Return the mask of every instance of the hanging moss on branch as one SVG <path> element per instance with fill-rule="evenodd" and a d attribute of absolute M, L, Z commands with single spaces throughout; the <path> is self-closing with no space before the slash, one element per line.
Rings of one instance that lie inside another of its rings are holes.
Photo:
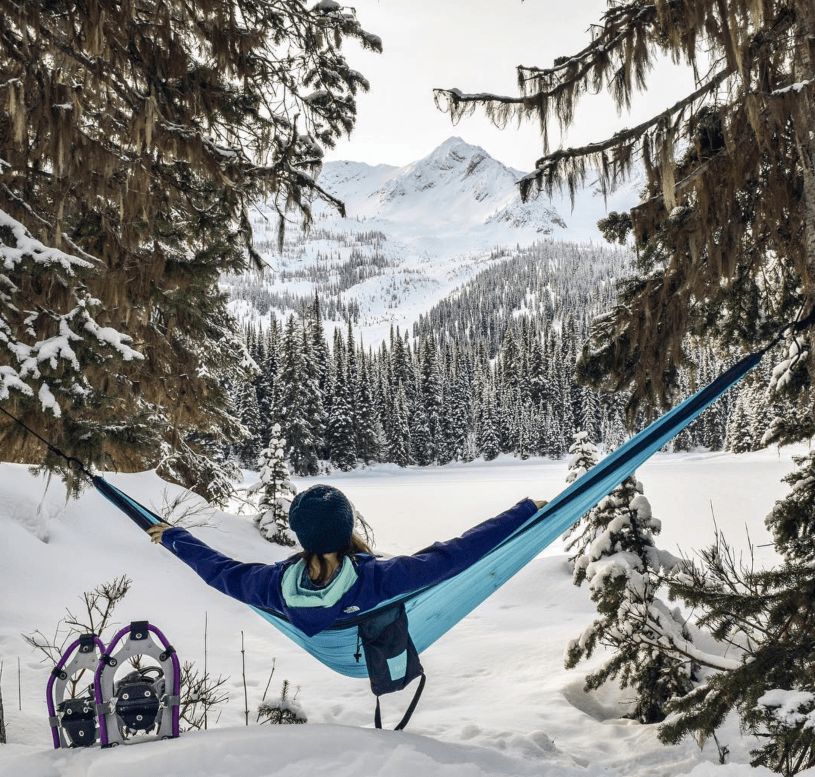
<path fill-rule="evenodd" d="M 786 388 L 804 396 L 804 413 L 813 415 L 808 395 L 815 367 L 809 357 L 815 307 L 815 114 L 815 6 L 808 0 L 756 2 L 747 0 L 633 0 L 612 5 L 592 29 L 592 39 L 579 53 L 555 58 L 552 67 L 518 67 L 519 97 L 465 93 L 457 89 L 436 89 L 437 104 L 457 121 L 481 107 L 500 127 L 511 119 L 539 121 L 545 152 L 520 185 L 524 198 L 565 186 L 572 195 L 592 177 L 607 194 L 636 166 L 645 170 L 645 184 L 640 204 L 623 214 L 613 213 L 599 225 L 609 239 L 623 242 L 632 235 L 638 254 L 637 275 L 622 282 L 617 307 L 593 326 L 591 339 L 578 368 L 578 378 L 589 386 L 616 391 L 631 388 L 631 412 L 642 404 L 671 403 L 677 370 L 685 360 L 683 345 L 688 334 L 751 348 L 770 341 L 781 326 L 795 319 L 802 321 L 799 349 L 804 367 Z M 554 122 L 564 131 L 574 122 L 576 105 L 585 94 L 605 89 L 623 112 L 649 84 L 649 72 L 659 57 L 694 68 L 695 87 L 665 110 L 606 139 L 578 147 L 552 150 L 549 137 Z M 812 435 L 812 422 L 788 428 L 787 438 Z"/>
<path fill-rule="evenodd" d="M 252 369 L 217 285 L 221 272 L 241 272 L 262 263 L 253 245 L 249 208 L 262 199 L 283 215 L 293 209 L 307 225 L 315 196 L 343 206 L 315 183 L 324 150 L 354 128 L 357 94 L 369 86 L 364 77 L 347 65 L 341 47 L 348 40 L 378 51 L 382 42 L 361 27 L 353 10 L 325 0 L 314 5 L 278 0 L 246 4 L 220 0 L 120 3 L 0 2 L 0 220 L 0 286 L 0 398 L 30 425 L 88 463 L 127 471 L 149 467 L 169 458 L 180 460 L 174 471 L 194 470 L 198 454 L 208 456 L 224 435 L 240 436 L 240 426 L 230 415 L 221 378 L 226 367 L 242 362 Z M 66 360 L 64 349 L 29 366 L 20 357 L 37 352 L 60 333 L 70 342 L 124 342 L 136 356 L 116 361 L 75 349 L 76 361 Z M 44 451 L 12 426 L 0 426 L 0 445 L 16 462 L 43 463 Z M 29 252 L 19 262 L 8 259 L 20 248 L 15 223 L 43 246 L 75 259 L 73 268 L 39 260 Z M 85 301 L 94 328 L 59 330 L 79 302 Z M 44 384 L 54 397 L 47 407 L 38 398 Z M 79 372 L 85 381 L 67 380 Z"/>

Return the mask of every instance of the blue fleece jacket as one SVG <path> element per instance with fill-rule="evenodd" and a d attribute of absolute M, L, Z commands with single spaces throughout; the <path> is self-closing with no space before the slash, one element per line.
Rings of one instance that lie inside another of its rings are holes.
<path fill-rule="evenodd" d="M 439 542 L 413 555 L 382 559 L 366 554 L 358 554 L 353 558 L 355 578 L 346 575 L 334 579 L 328 588 L 341 583 L 347 590 L 329 606 L 297 606 L 297 598 L 291 604 L 284 595 L 283 582 L 287 571 L 299 559 L 293 558 L 275 564 L 243 563 L 232 559 L 209 547 L 184 529 L 172 528 L 164 532 L 162 544 L 190 567 L 209 585 L 230 596 L 252 606 L 284 616 L 307 636 L 312 636 L 334 624 L 366 612 L 383 602 L 436 584 L 452 577 L 470 566 L 510 536 L 538 510 L 532 500 L 524 499 L 509 510 L 470 529 L 461 536 L 445 542 Z M 287 582 L 291 583 L 291 572 Z"/>

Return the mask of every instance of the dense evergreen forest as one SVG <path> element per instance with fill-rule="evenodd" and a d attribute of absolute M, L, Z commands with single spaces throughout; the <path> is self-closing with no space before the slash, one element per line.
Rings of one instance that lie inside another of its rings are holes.
<path fill-rule="evenodd" d="M 592 318 L 611 308 L 615 300 L 615 279 L 621 275 L 628 257 L 623 251 L 544 241 L 494 263 L 418 319 L 410 332 L 392 328 L 388 342 L 368 347 L 355 335 L 353 314 L 346 312 L 344 325 L 326 335 L 322 295 L 289 298 L 297 310 L 282 321 L 273 316 L 268 327 L 247 326 L 244 333 L 248 349 L 260 370 L 252 381 L 235 379 L 231 389 L 236 411 L 249 435 L 229 452 L 244 466 L 254 467 L 274 424 L 279 422 L 292 468 L 299 475 L 317 474 L 327 465 L 345 470 L 372 462 L 425 465 L 493 458 L 502 453 L 559 457 L 566 453 L 576 432 L 583 430 L 607 451 L 621 445 L 628 433 L 624 416 L 625 396 L 598 394 L 573 382 L 572 374 Z M 672 450 L 688 450 L 696 446 L 743 451 L 759 447 L 772 419 L 782 411 L 764 400 L 770 374 L 757 372 L 698 419 L 673 442 Z M 681 372 L 678 399 L 713 378 L 733 360 L 702 344 L 688 345 L 689 367 Z M 628 419 L 628 430 L 643 425 L 645 418 Z M 332 297 L 332 310 L 339 310 L 337 297 Z"/>

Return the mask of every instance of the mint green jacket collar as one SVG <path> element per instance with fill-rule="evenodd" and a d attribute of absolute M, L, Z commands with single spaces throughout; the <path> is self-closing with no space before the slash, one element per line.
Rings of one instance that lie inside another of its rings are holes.
<path fill-rule="evenodd" d="M 304 587 L 301 582 L 302 576 L 306 569 L 303 559 L 287 567 L 282 577 L 281 590 L 285 603 L 290 607 L 333 607 L 357 581 L 357 573 L 351 558 L 346 556 L 339 571 L 330 584 L 323 588 L 315 590 Z"/>

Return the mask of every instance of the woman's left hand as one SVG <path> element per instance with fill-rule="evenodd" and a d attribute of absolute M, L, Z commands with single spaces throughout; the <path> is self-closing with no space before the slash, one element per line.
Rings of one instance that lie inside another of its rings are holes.
<path fill-rule="evenodd" d="M 163 533 L 168 529 L 172 528 L 169 524 L 162 522 L 157 524 L 156 524 L 147 529 L 147 532 L 150 536 L 153 543 L 161 544 Z"/>

